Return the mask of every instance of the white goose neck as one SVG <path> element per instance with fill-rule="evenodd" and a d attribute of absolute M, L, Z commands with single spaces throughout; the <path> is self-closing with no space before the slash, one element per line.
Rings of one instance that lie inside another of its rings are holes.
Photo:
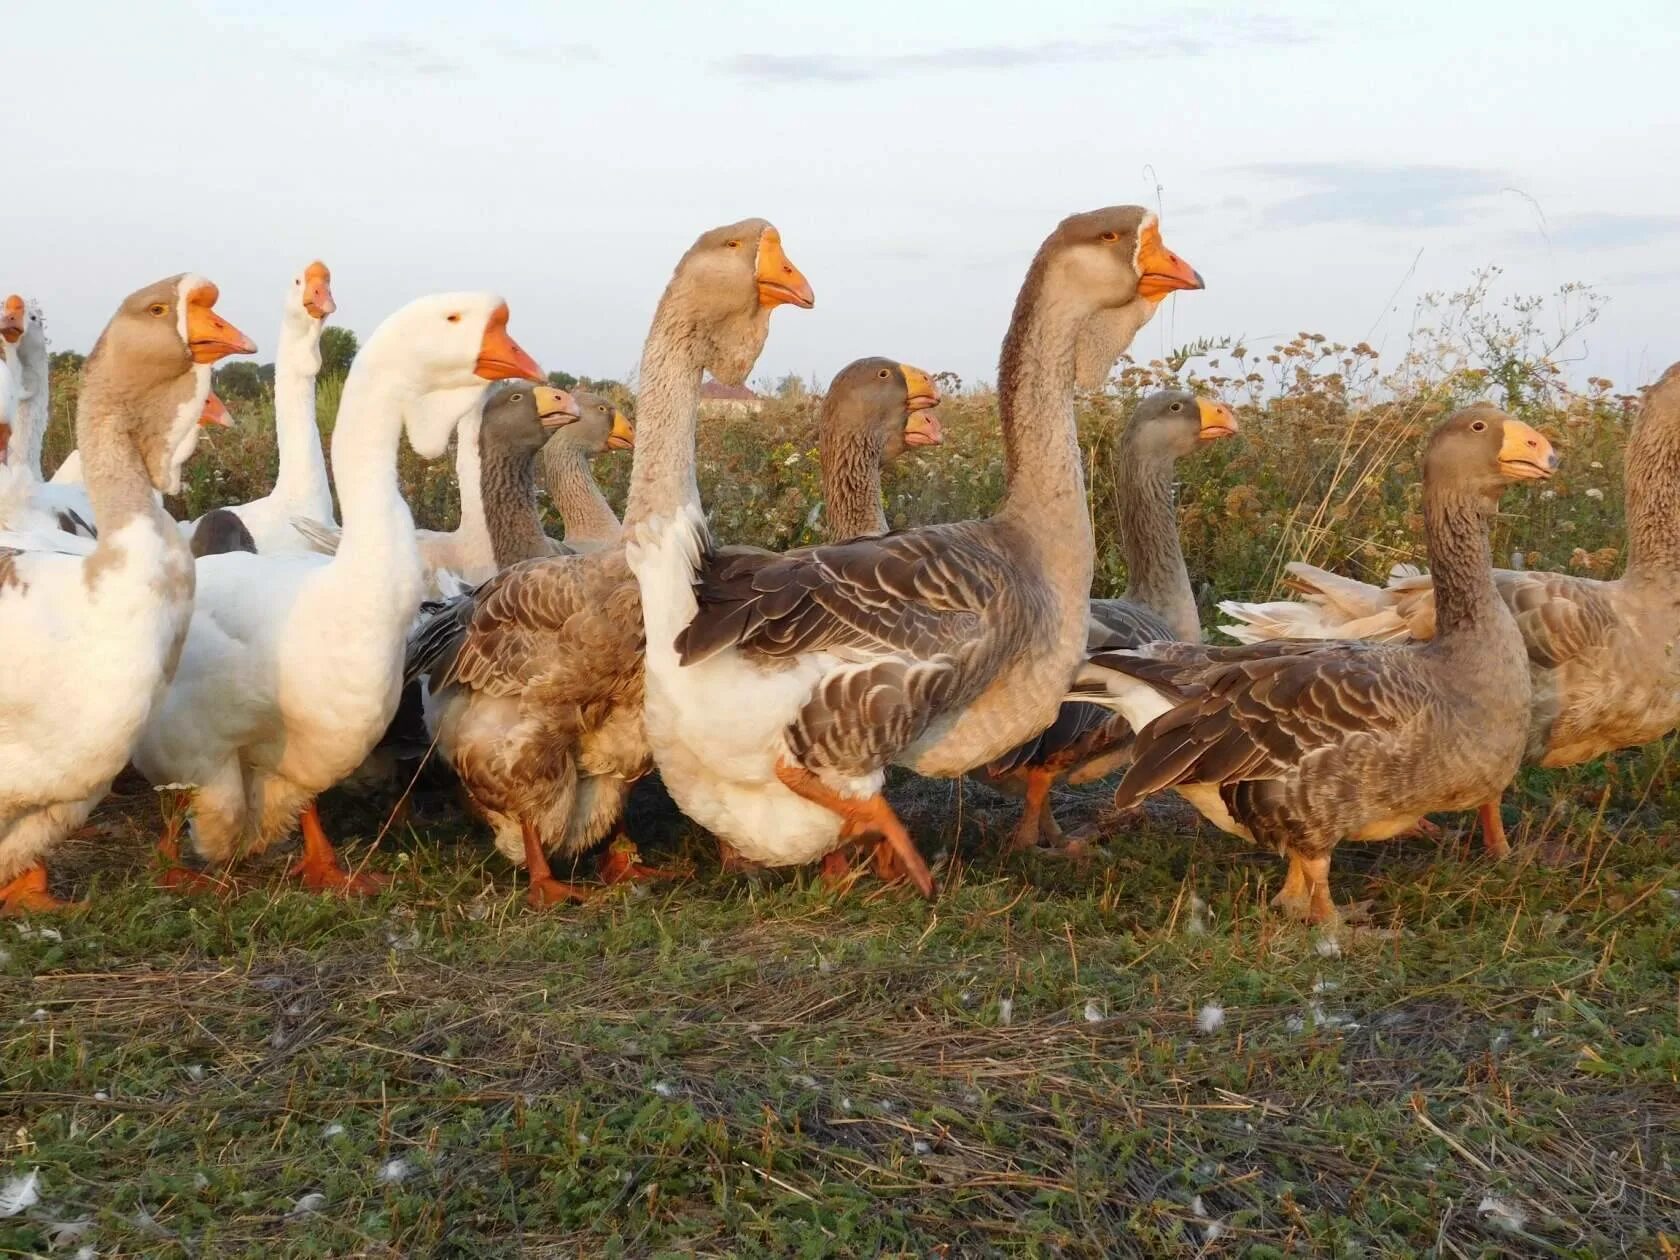
<path fill-rule="evenodd" d="M 297 513 L 328 521 L 334 520 L 331 491 L 317 423 L 316 381 L 321 365 L 319 343 L 324 321 L 312 319 L 298 320 L 288 313 L 282 323 L 275 364 L 275 420 L 279 465 L 275 493 Z"/>

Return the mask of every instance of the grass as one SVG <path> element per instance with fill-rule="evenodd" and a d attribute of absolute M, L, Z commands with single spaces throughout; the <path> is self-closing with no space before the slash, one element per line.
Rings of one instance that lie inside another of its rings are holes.
<path fill-rule="evenodd" d="M 1516 858 L 1490 864 L 1473 838 L 1341 848 L 1333 881 L 1339 901 L 1371 903 L 1369 921 L 1330 938 L 1284 922 L 1266 904 L 1282 875 L 1275 857 L 1244 852 L 1169 800 L 1136 819 L 1103 818 L 1101 788 L 1059 794 L 1064 823 L 1100 819 L 1109 839 L 1086 864 L 999 856 L 1014 807 L 983 788 L 896 780 L 891 791 L 943 880 L 935 905 L 865 880 L 840 897 L 806 874 L 731 879 L 651 783 L 633 801 L 631 824 L 650 862 L 691 864 L 698 876 L 543 914 L 524 908 L 520 881 L 446 800 L 387 830 L 387 802 L 325 797 L 327 825 L 399 881 L 379 899 L 345 904 L 292 891 L 273 858 L 236 899 L 156 892 L 145 875 L 159 816 L 151 792 L 128 780 L 66 848 L 56 872 L 91 905 L 79 917 L 0 926 L 0 1179 L 37 1174 L 38 1202 L 0 1221 L 0 1255 L 198 1256 L 943 1255 L 1675 1255 L 1680 1248 L 1680 872 L 1674 835 L 1680 792 L 1670 741 L 1565 774 L 1526 773 L 1506 799 Z M 1080 398 L 1102 595 L 1125 584 L 1114 535 L 1112 437 L 1139 391 L 1183 380 L 1237 403 L 1244 431 L 1181 468 L 1182 533 L 1202 603 L 1269 593 L 1282 560 L 1302 556 L 1371 578 L 1420 555 L 1416 441 L 1451 406 L 1492 391 L 1559 442 L 1565 469 L 1543 492 L 1507 495 L 1494 554 L 1571 572 L 1615 572 L 1622 540 L 1620 466 L 1630 401 L 1599 381 L 1582 397 L 1558 391 L 1532 306 L 1502 324 L 1481 290 L 1446 298 L 1402 363 L 1380 376 L 1373 351 L 1304 334 L 1267 352 L 1211 344 L 1123 369 L 1111 389 Z M 788 399 L 702 428 L 700 482 L 722 538 L 776 547 L 810 540 L 815 523 L 814 400 Z M 946 447 L 888 470 L 887 513 L 896 524 L 971 516 L 996 502 L 1003 474 L 992 394 L 948 388 Z M 193 462 L 179 515 L 265 493 L 273 477 L 270 401 L 257 400 Z M 403 485 L 422 525 L 452 524 L 450 469 L 402 456 Z M 66 451 L 76 379 L 57 379 L 48 467 Z M 320 419 L 330 433 L 341 381 L 322 381 Z M 628 461 L 605 460 L 601 477 L 620 502 Z"/>
<path fill-rule="evenodd" d="M 240 898 L 182 897 L 152 890 L 142 874 L 156 809 L 144 787 L 130 788 L 68 855 L 73 880 L 93 896 L 84 916 L 6 928 L 0 1055 L 8 1165 L 39 1172 L 40 1203 L 0 1225 L 0 1255 L 43 1252 L 66 1221 L 101 1255 L 561 1255 L 1656 1254 L 1679 1244 L 1680 876 L 1664 803 L 1600 805 L 1602 787 L 1584 780 L 1576 794 L 1527 796 L 1516 861 L 1490 865 L 1471 842 L 1343 847 L 1336 867 L 1339 898 L 1374 901 L 1372 925 L 1325 937 L 1283 922 L 1265 904 L 1280 875 L 1274 858 L 1242 852 L 1169 803 L 1126 823 L 1089 865 L 998 858 L 1011 807 L 982 788 L 897 786 L 907 814 L 944 860 L 937 905 L 865 881 L 843 898 L 808 877 L 720 877 L 702 841 L 652 794 L 632 818 L 657 860 L 693 861 L 701 876 L 543 915 L 525 910 L 514 873 L 451 816 L 386 834 L 373 861 L 400 874 L 396 890 L 369 903 L 336 903 L 289 890 L 276 868 Z M 381 813 L 340 794 L 323 806 L 345 833 L 375 834 Z M 1088 815 L 1098 797 L 1068 793 L 1061 804 Z"/>

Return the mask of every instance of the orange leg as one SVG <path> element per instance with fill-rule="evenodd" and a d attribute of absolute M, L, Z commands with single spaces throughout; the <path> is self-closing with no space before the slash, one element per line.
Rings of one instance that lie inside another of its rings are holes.
<path fill-rule="evenodd" d="M 621 833 L 615 837 L 601 857 L 598 867 L 598 874 L 604 884 L 611 885 L 622 882 L 649 879 L 678 879 L 686 877 L 684 872 L 653 867 L 641 864 L 636 844 L 626 835 Z"/>
<path fill-rule="evenodd" d="M 1307 918 L 1310 912 L 1310 885 L 1301 859 L 1292 852 L 1287 854 L 1288 868 L 1284 884 L 1271 902 L 1273 906 L 1297 918 Z"/>
<path fill-rule="evenodd" d="M 1031 767 L 1024 772 L 1025 796 L 1021 817 L 1006 847 L 1009 852 L 1018 852 L 1034 848 L 1039 844 L 1042 826 L 1041 818 L 1047 811 L 1047 797 L 1055 779 L 1055 771 L 1040 767 Z"/>
<path fill-rule="evenodd" d="M 0 915 L 11 916 L 31 912 L 65 911 L 78 908 L 78 903 L 66 902 L 54 897 L 48 890 L 46 869 L 43 863 L 36 863 L 0 888 Z"/>
<path fill-rule="evenodd" d="M 720 865 L 725 872 L 736 873 L 763 869 L 763 864 L 744 857 L 730 844 L 719 837 L 718 842 Z"/>
<path fill-rule="evenodd" d="M 862 799 L 843 797 L 829 788 L 810 770 L 784 762 L 777 763 L 777 778 L 794 793 L 837 814 L 843 821 L 841 836 L 846 839 L 857 839 L 872 835 L 879 836 L 923 896 L 931 898 L 935 895 L 935 885 L 930 871 L 904 826 L 881 794 Z"/>
<path fill-rule="evenodd" d="M 852 881 L 853 872 L 850 861 L 844 849 L 835 849 L 823 857 L 821 864 L 821 877 L 825 885 L 831 889 L 847 887 Z"/>
<path fill-rule="evenodd" d="M 1308 909 L 1305 918 L 1307 922 L 1317 924 L 1334 924 L 1341 919 L 1330 894 L 1329 881 L 1330 855 L 1326 854 L 1320 857 L 1300 859 L 1300 864 L 1308 886 Z"/>
<path fill-rule="evenodd" d="M 529 823 L 521 823 L 527 873 L 530 881 L 526 902 L 534 908 L 543 908 L 565 902 L 586 902 L 595 895 L 595 891 L 584 886 L 565 882 L 555 879 L 534 826 Z"/>
<path fill-rule="evenodd" d="M 187 809 L 186 793 L 171 794 L 164 806 L 165 817 L 164 830 L 155 849 L 161 870 L 153 881 L 155 887 L 180 892 L 209 892 L 227 895 L 235 890 L 236 884 L 230 877 L 220 876 L 185 866 L 181 861 L 179 837 Z"/>
<path fill-rule="evenodd" d="M 1486 855 L 1498 860 L 1508 858 L 1511 850 L 1504 830 L 1500 807 L 1500 802 L 1497 798 L 1482 805 L 1479 810 L 1479 816 Z"/>
<path fill-rule="evenodd" d="M 300 821 L 304 845 L 302 859 L 292 867 L 291 873 L 301 877 L 304 887 L 315 892 L 329 892 L 339 895 L 376 893 L 389 883 L 387 877 L 369 872 L 350 873 L 343 868 L 332 844 L 322 828 L 316 805 L 312 802 L 302 813 Z"/>

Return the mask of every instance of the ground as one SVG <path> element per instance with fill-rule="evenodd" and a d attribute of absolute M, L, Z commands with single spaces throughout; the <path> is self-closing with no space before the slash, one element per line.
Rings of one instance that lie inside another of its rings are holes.
<path fill-rule="evenodd" d="M 12 1199 L 27 1179 L 37 1200 L 0 1220 L 0 1255 L 198 1256 L 487 1255 L 1673 1255 L 1680 1246 L 1679 879 L 1672 828 L 1649 802 L 1615 813 L 1591 782 L 1560 798 L 1539 782 L 1509 798 L 1516 858 L 1494 865 L 1453 819 L 1445 841 L 1343 847 L 1336 860 L 1338 900 L 1372 902 L 1369 923 L 1330 935 L 1286 923 L 1266 906 L 1282 864 L 1232 844 L 1169 803 L 1118 821 L 1089 862 L 998 855 L 1014 806 L 979 787 L 897 785 L 944 884 L 936 905 L 866 879 L 839 897 L 810 874 L 727 877 L 703 842 L 652 801 L 634 816 L 652 861 L 693 863 L 697 877 L 539 914 L 524 907 L 520 879 L 473 828 L 440 803 L 380 837 L 371 863 L 398 876 L 388 894 L 347 904 L 292 891 L 271 862 L 236 899 L 155 892 L 144 877 L 157 807 L 132 784 L 77 837 L 60 876 L 91 903 L 80 916 L 0 924 L 0 1126 Z M 335 793 L 322 814 L 364 856 L 384 810 Z M 1064 823 L 1093 813 L 1097 795 L 1060 795 Z"/>

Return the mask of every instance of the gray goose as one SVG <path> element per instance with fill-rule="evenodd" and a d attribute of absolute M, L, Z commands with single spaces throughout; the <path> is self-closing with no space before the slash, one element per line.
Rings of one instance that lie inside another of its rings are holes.
<path fill-rule="evenodd" d="M 1080 684 L 1117 704 L 1137 729 L 1133 761 L 1116 794 L 1116 806 L 1126 808 L 1159 789 L 1175 788 L 1221 829 L 1278 850 L 1292 860 L 1288 877 L 1274 902 L 1299 918 L 1322 922 L 1337 918 L 1328 883 L 1330 853 L 1339 839 L 1382 840 L 1412 829 L 1428 811 L 1470 808 L 1503 790 L 1521 761 L 1531 693 L 1523 636 L 1493 583 L 1487 528 L 1500 494 L 1513 481 L 1549 476 L 1558 459 L 1544 436 L 1489 405 L 1481 404 L 1457 412 L 1431 434 L 1423 459 L 1425 538 L 1436 577 L 1439 631 L 1434 641 L 1417 645 L 1284 641 L 1229 648 L 1157 643 L 1138 653 L 1114 652 L 1095 655 Z"/>
<path fill-rule="evenodd" d="M 559 552 L 582 553 L 599 550 L 619 541 L 620 522 L 591 473 L 590 460 L 605 451 L 634 449 L 634 426 L 610 400 L 592 392 L 574 392 L 580 415 L 579 421 L 562 429 L 542 450 L 543 480 L 548 497 L 563 518 L 565 540 Z"/>
<path fill-rule="evenodd" d="M 1577 765 L 1616 750 L 1650 743 L 1680 725 L 1680 657 L 1674 646 L 1680 619 L 1680 364 L 1672 365 L 1649 390 L 1624 452 L 1628 559 L 1622 577 L 1607 581 L 1546 572 L 1495 569 L 1494 586 L 1515 617 L 1527 648 L 1533 692 L 1524 761 L 1550 769 Z M 1307 604 L 1257 605 L 1226 603 L 1220 607 L 1244 623 L 1226 631 L 1258 641 L 1274 637 L 1266 628 L 1285 615 L 1293 627 L 1317 637 L 1427 640 L 1436 634 L 1436 601 L 1430 576 L 1398 576 L 1381 589 L 1298 564 L 1289 566 L 1295 588 L 1313 593 L 1328 591 L 1363 614 L 1358 621 Z M 1510 851 L 1496 797 L 1479 807 L 1484 842 L 1490 855 L 1503 858 Z"/>
<path fill-rule="evenodd" d="M 1177 461 L 1210 442 L 1237 432 L 1238 425 L 1229 407 L 1178 389 L 1151 394 L 1139 403 L 1118 439 L 1115 462 L 1119 541 L 1125 554 L 1128 584 L 1124 597 L 1090 601 L 1089 651 L 1135 648 L 1155 640 L 1200 641 L 1200 621 L 1183 554 L 1173 502 L 1173 483 Z M 1122 714 L 1091 704 L 1068 702 L 1045 731 L 985 768 L 987 782 L 1024 795 L 1024 808 L 1009 847 L 1018 850 L 1042 844 L 1059 849 L 1068 844 L 1047 803 L 1048 793 L 1057 782 L 1084 783 L 1102 778 L 1123 766 L 1130 756 L 1131 728 Z"/>
<path fill-rule="evenodd" d="M 823 492 L 824 532 L 831 541 L 881 536 L 890 532 L 880 493 L 882 467 L 900 458 L 908 449 L 941 445 L 944 433 L 936 413 L 941 397 L 930 376 L 919 368 L 884 357 L 866 357 L 847 365 L 833 378 L 824 397 L 819 424 L 818 443 Z M 825 857 L 824 874 L 832 884 L 844 880 L 851 872 L 846 854 L 837 851 Z M 739 870 L 762 865 L 742 858 L 727 841 L 718 840 L 724 869 Z M 886 852 L 877 854 L 883 874 L 896 870 Z"/>
<path fill-rule="evenodd" d="M 594 846 L 618 824 L 628 790 L 653 764 L 643 725 L 643 626 L 639 590 L 622 543 L 582 555 L 535 559 L 513 565 L 420 626 L 410 641 L 407 676 L 430 675 L 437 742 L 479 811 L 495 830 L 498 851 L 527 868 L 529 904 L 538 907 L 592 896 L 594 890 L 554 878 L 548 853 L 578 854 Z M 683 255 L 659 303 L 644 352 L 633 480 L 647 461 L 667 458 L 671 430 L 693 422 L 703 370 L 726 383 L 740 383 L 759 356 L 775 304 L 810 304 L 808 287 L 784 256 L 773 228 L 758 219 L 708 231 Z M 649 873 L 628 842 L 614 844 L 600 874 L 608 881 Z"/>
<path fill-rule="evenodd" d="M 634 449 L 634 427 L 610 401 L 586 392 L 570 394 L 550 386 L 516 382 L 493 393 L 486 404 L 480 434 L 480 474 L 486 525 L 497 570 L 530 558 L 598 550 L 617 537 L 619 522 L 591 473 L 590 460 L 609 451 Z M 567 541 L 560 543 L 545 533 L 536 506 L 536 467 L 540 456 L 547 490 L 563 521 Z"/>
<path fill-rule="evenodd" d="M 781 867 L 815 861 L 854 839 L 883 838 L 923 895 L 933 895 L 933 876 L 880 791 L 886 765 L 896 763 L 934 777 L 960 776 L 1050 724 L 1084 653 L 1093 545 L 1072 403 L 1077 343 L 1091 317 L 1179 289 L 1202 286 L 1194 271 L 1163 247 L 1154 216 L 1138 207 L 1115 207 L 1065 219 L 1039 249 L 1022 288 L 1000 360 L 1000 406 L 1006 453 L 1006 500 L 993 517 L 772 555 L 714 549 L 697 496 L 693 408 L 647 444 L 635 470 L 625 525 L 647 633 L 645 726 L 665 785 L 682 810 L 754 861 Z M 643 380 L 653 380 L 667 365 L 644 359 Z M 766 227 L 754 242 L 760 251 L 780 244 Z M 781 286 L 759 291 L 758 301 L 787 299 Z M 685 363 L 682 380 L 691 394 L 699 373 Z"/>

